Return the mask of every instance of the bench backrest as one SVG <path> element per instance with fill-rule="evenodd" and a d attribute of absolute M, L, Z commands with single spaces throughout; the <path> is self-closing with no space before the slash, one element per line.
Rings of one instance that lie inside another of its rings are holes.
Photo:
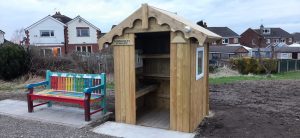
<path fill-rule="evenodd" d="M 66 91 L 83 92 L 84 88 L 93 87 L 93 86 L 102 85 L 103 85 L 104 88 L 106 84 L 106 78 L 105 73 L 99 74 L 82 74 L 70 73 L 52 72 L 48 70 L 47 71 L 46 76 L 46 80 L 49 81 L 49 85 L 47 85 L 47 88 L 50 89 L 61 90 Z M 99 90 L 97 90 L 92 93 L 96 93 L 100 94 L 102 92 Z"/>

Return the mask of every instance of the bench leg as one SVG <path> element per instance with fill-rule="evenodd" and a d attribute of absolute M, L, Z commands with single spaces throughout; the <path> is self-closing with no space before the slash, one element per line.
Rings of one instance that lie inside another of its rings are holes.
<path fill-rule="evenodd" d="M 52 107 L 52 103 L 53 105 L 52 101 L 48 101 L 47 105 L 48 107 Z"/>
<path fill-rule="evenodd" d="M 33 112 L 33 102 L 29 93 L 28 92 L 27 97 L 28 111 L 29 113 Z"/>
<path fill-rule="evenodd" d="M 85 121 L 90 121 L 91 120 L 90 109 L 90 94 L 85 94 L 84 103 L 84 107 Z"/>

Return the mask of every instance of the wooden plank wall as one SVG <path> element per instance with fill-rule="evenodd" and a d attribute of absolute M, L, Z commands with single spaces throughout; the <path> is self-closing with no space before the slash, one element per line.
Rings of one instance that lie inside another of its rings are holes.
<path fill-rule="evenodd" d="M 192 42 L 191 45 L 191 53 L 190 57 L 191 61 L 191 86 L 190 113 L 190 132 L 193 132 L 201 122 L 203 119 L 208 113 L 208 86 L 208 51 L 207 46 L 205 46 L 204 51 L 204 59 L 204 69 L 204 77 L 203 77 L 198 80 L 196 80 L 196 48 L 198 47 L 198 43 L 196 42 Z"/>
<path fill-rule="evenodd" d="M 189 41 L 186 41 L 186 43 L 172 43 L 171 46 L 171 74 L 170 79 L 171 83 L 170 100 L 170 129 L 180 131 L 189 132 L 190 130 L 190 92 L 191 72 L 190 74 L 191 69 L 190 52 L 191 52 L 189 44 Z M 177 35 L 181 35 L 177 33 L 171 33 L 171 38 L 173 38 Z"/>
<path fill-rule="evenodd" d="M 114 46 L 114 64 L 115 96 L 115 113 L 116 121 L 125 123 L 134 124 L 136 123 L 136 113 L 135 84 L 135 52 L 134 43 L 133 45 L 121 46 Z M 124 39 L 130 39 L 133 43 L 134 41 L 134 34 L 125 34 L 122 36 L 117 38 Z"/>

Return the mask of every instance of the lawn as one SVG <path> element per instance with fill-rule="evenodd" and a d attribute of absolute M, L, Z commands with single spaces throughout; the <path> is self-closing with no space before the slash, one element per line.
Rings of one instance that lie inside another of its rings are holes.
<path fill-rule="evenodd" d="M 275 74 L 271 74 L 273 75 L 269 78 L 263 75 L 248 75 L 234 76 L 226 77 L 210 78 L 209 81 L 210 84 L 218 84 L 231 83 L 239 81 L 252 80 L 294 80 L 299 79 L 300 81 L 300 71 L 296 71 L 294 72 L 281 73 Z"/>

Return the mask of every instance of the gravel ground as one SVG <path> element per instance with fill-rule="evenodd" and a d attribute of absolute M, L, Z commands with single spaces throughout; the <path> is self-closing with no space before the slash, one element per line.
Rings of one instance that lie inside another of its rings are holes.
<path fill-rule="evenodd" d="M 61 125 L 46 123 L 38 121 L 33 120 L 21 119 L 18 118 L 1 115 L 0 116 L 0 137 L 2 138 L 6 137 L 10 138 L 23 137 L 27 138 L 28 137 L 42 137 L 61 138 L 75 138 L 79 137 L 98 138 L 111 138 L 111 136 L 107 136 L 98 134 L 91 131 L 93 128 L 101 124 L 101 122 L 96 122 L 86 126 L 83 128 L 79 129 Z M 8 99 L 25 100 L 26 100 L 26 95 L 23 89 L 18 91 L 9 92 L 5 91 L 0 91 L 0 100 Z M 56 103 L 56 104 L 72 106 L 76 106 L 77 105 L 71 104 Z"/>
<path fill-rule="evenodd" d="M 89 126 L 85 127 L 81 129 L 74 128 L 65 126 L 52 124 L 44 123 L 38 121 L 19 119 L 6 116 L 0 115 L 0 137 L 14 138 L 19 137 L 17 138 L 23 137 L 27 138 L 28 137 L 39 137 L 66 138 L 80 137 L 97 138 L 101 137 L 106 138 L 111 138 L 111 137 L 94 133 L 88 130 L 92 128 Z"/>

